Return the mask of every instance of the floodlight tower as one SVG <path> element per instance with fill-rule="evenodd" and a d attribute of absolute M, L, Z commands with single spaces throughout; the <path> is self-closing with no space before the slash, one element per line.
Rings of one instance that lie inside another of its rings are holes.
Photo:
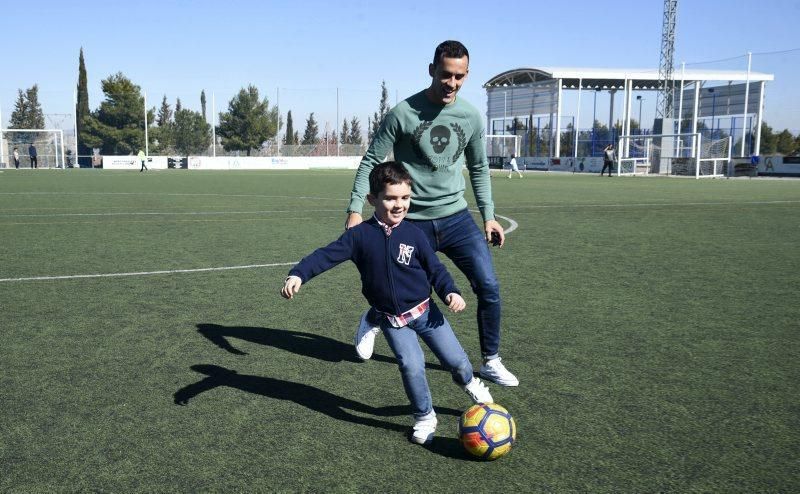
<path fill-rule="evenodd" d="M 674 86 L 673 73 L 673 65 L 677 11 L 677 0 L 664 0 L 662 33 L 659 72 L 658 91 L 656 101 L 656 110 L 653 131 L 655 135 L 662 134 L 667 135 L 675 133 L 675 127 L 673 115 L 673 90 Z M 671 162 L 670 158 L 662 159 L 662 155 L 669 156 L 673 153 L 676 143 L 674 137 L 660 137 L 654 142 L 660 149 L 653 153 L 651 166 L 653 171 L 660 174 L 669 174 L 671 170 Z"/>
<path fill-rule="evenodd" d="M 656 113 L 656 118 L 669 119 L 673 118 L 673 89 L 674 85 L 673 74 L 673 68 L 677 6 L 678 0 L 664 0 L 661 46 L 659 70 L 659 92 L 657 96 Z"/>

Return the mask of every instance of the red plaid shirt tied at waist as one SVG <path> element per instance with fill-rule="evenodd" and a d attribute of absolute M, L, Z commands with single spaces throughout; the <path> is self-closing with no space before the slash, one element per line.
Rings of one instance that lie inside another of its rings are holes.
<path fill-rule="evenodd" d="M 428 310 L 430 298 L 428 298 L 416 306 L 400 315 L 394 315 L 382 312 L 380 313 L 385 316 L 389 322 L 393 327 L 398 328 L 406 326 L 423 315 Z"/>

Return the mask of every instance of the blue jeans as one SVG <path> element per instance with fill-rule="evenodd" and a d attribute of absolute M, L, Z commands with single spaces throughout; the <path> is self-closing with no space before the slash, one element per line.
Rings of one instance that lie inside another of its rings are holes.
<path fill-rule="evenodd" d="M 473 369 L 467 356 L 457 339 L 449 323 L 433 301 L 431 300 L 430 307 L 423 315 L 406 326 L 399 328 L 393 327 L 384 316 L 381 322 L 381 329 L 398 362 L 405 391 L 411 403 L 414 418 L 420 418 L 433 411 L 431 395 L 425 372 L 425 357 L 417 337 L 419 336 L 433 352 L 443 366 L 451 371 L 454 382 L 463 386 L 473 378 Z"/>
<path fill-rule="evenodd" d="M 481 352 L 484 358 L 496 358 L 499 352 L 500 334 L 501 302 L 499 284 L 493 267 L 492 258 L 483 231 L 479 229 L 468 210 L 465 209 L 450 216 L 432 220 L 409 220 L 424 232 L 434 250 L 443 252 L 468 279 L 474 292 L 478 298 L 477 319 Z"/>

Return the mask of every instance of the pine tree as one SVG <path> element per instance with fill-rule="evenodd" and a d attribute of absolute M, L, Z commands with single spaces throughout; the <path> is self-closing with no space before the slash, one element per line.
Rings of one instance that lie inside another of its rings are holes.
<path fill-rule="evenodd" d="M 14 109 L 11 114 L 9 124 L 9 128 L 16 129 L 44 129 L 45 125 L 44 115 L 41 107 L 38 101 L 38 86 L 36 84 L 23 92 L 23 90 L 18 90 L 18 97 L 15 102 Z M 13 142 L 33 142 L 37 137 L 35 133 L 16 133 L 13 138 Z"/>
<path fill-rule="evenodd" d="M 351 144 L 350 139 L 350 132 L 348 123 L 347 118 L 343 119 L 342 127 L 340 132 L 341 138 L 341 144 Z"/>
<path fill-rule="evenodd" d="M 354 144 L 361 145 L 363 141 L 362 132 L 360 125 L 359 119 L 354 116 L 351 121 L 350 126 L 350 132 L 348 140 L 350 144 Z"/>
<path fill-rule="evenodd" d="M 44 129 L 45 125 L 44 115 L 40 104 L 38 100 L 38 84 L 24 91 L 18 89 L 18 98 L 15 104 L 15 108 L 10 117 L 10 128 Z"/>
<path fill-rule="evenodd" d="M 200 100 L 201 102 L 201 111 L 202 117 L 204 121 L 207 121 L 206 116 L 206 96 L 204 90 L 201 90 Z"/>
<path fill-rule="evenodd" d="M 277 107 L 269 108 L 269 103 L 267 97 L 260 101 L 258 89 L 251 85 L 246 88 L 242 88 L 236 96 L 229 101 L 227 112 L 220 114 L 220 123 L 218 132 L 222 139 L 222 145 L 227 150 L 246 151 L 249 156 L 252 149 L 259 149 L 264 142 L 274 138 L 277 134 L 280 124 L 280 120 Z"/>
<path fill-rule="evenodd" d="M 374 113 L 371 122 L 368 139 L 371 142 L 374 137 L 377 133 L 385 117 L 389 110 L 388 97 L 388 92 L 385 81 L 382 81 L 381 90 L 381 97 L 378 111 Z"/>
<path fill-rule="evenodd" d="M 33 126 L 29 128 L 44 129 L 45 127 L 45 120 L 42 108 L 38 100 L 38 85 L 35 84 L 27 90 L 27 98 L 29 106 L 30 116 L 30 124 Z"/>
<path fill-rule="evenodd" d="M 201 113 L 187 109 L 182 109 L 175 113 L 174 126 L 174 145 L 176 150 L 183 155 L 190 155 L 206 153 L 211 141 L 211 126 L 206 122 Z"/>
<path fill-rule="evenodd" d="M 182 105 L 179 97 L 176 99 L 175 112 L 176 113 L 182 109 Z"/>
<path fill-rule="evenodd" d="M 106 98 L 86 122 L 85 142 L 87 146 L 101 148 L 102 154 L 111 155 L 123 155 L 135 153 L 140 149 L 144 149 L 144 130 L 145 120 L 142 115 L 142 109 L 144 102 L 140 87 L 134 83 L 120 72 L 100 82 Z M 154 116 L 152 110 L 148 110 L 147 121 L 154 121 Z"/>
<path fill-rule="evenodd" d="M 293 128 L 293 122 L 291 110 L 289 110 L 287 114 L 286 130 L 284 140 L 284 144 L 288 145 L 292 145 L 297 144 L 296 138 L 295 136 L 295 132 Z"/>
<path fill-rule="evenodd" d="M 157 127 L 150 129 L 151 151 L 159 153 L 165 153 L 173 149 L 174 141 L 174 129 L 175 125 L 173 119 L 173 113 L 165 95 L 164 95 L 156 117 L 156 121 Z"/>
<path fill-rule="evenodd" d="M 90 113 L 88 97 L 88 86 L 86 69 L 83 51 L 81 46 L 79 57 L 79 74 L 77 88 L 76 117 L 77 129 L 76 127 L 78 159 L 79 166 L 90 166 L 90 159 L 91 149 L 84 143 L 86 119 L 90 118 Z"/>
<path fill-rule="evenodd" d="M 794 150 L 794 139 L 792 134 L 788 129 L 784 129 L 783 131 L 776 136 L 776 150 L 779 154 L 786 155 L 791 154 Z"/>
<path fill-rule="evenodd" d="M 169 124 L 172 120 L 172 111 L 167 99 L 166 95 L 164 95 L 162 101 L 161 106 L 159 110 L 157 115 L 156 122 L 159 127 L 163 127 Z"/>
<path fill-rule="evenodd" d="M 9 125 L 10 129 L 19 128 L 27 128 L 27 120 L 28 106 L 25 94 L 22 89 L 18 89 L 18 97 L 14 105 L 14 109 L 11 114 Z"/>
<path fill-rule="evenodd" d="M 761 137 L 760 154 L 765 155 L 774 154 L 777 149 L 777 136 L 773 132 L 773 130 L 766 122 L 762 121 L 761 128 Z"/>
<path fill-rule="evenodd" d="M 317 122 L 314 118 L 314 113 L 312 112 L 307 120 L 305 129 L 301 144 L 306 145 L 314 145 L 319 143 L 319 139 L 318 134 L 319 131 Z"/>

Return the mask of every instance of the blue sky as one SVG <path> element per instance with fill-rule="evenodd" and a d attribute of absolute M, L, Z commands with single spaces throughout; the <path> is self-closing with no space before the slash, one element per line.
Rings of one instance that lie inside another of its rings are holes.
<path fill-rule="evenodd" d="M 8 2 L 3 9 L 3 37 L 9 46 L 0 83 L 0 107 L 5 127 L 19 90 L 38 84 L 45 114 L 72 113 L 79 49 L 84 48 L 89 84 L 90 108 L 95 109 L 103 99 L 99 81 L 120 71 L 144 89 L 150 107 L 159 105 L 164 94 L 172 105 L 178 97 L 186 107 L 200 110 L 200 90 L 206 90 L 209 112 L 213 92 L 218 113 L 241 87 L 253 83 L 274 105 L 279 98 L 282 115 L 292 109 L 295 127 L 301 129 L 312 110 L 321 127 L 339 128 L 341 119 L 357 116 L 365 129 L 367 117 L 377 109 L 382 79 L 386 81 L 392 104 L 430 84 L 427 67 L 436 44 L 445 39 L 460 39 L 471 51 L 470 77 L 460 94 L 485 112 L 483 83 L 495 75 L 511 68 L 536 66 L 658 68 L 663 4 L 662 0 L 570 1 L 508 0 L 494 4 L 485 1 L 437 2 L 410 0 L 391 2 L 359 0 L 251 1 L 247 0 L 143 1 L 114 2 L 43 0 L 35 2 Z M 800 48 L 800 39 L 794 34 L 800 21 L 800 0 L 679 0 L 675 62 L 693 63 L 740 57 L 723 63 L 695 65 L 699 68 L 746 70 L 745 52 L 765 53 Z M 753 71 L 774 73 L 775 81 L 767 84 L 765 120 L 774 128 L 800 130 L 800 99 L 796 82 L 800 77 L 800 49 L 786 53 L 753 56 Z M 655 93 L 644 102 L 643 120 L 652 119 Z M 339 91 L 339 125 L 337 121 L 337 87 Z"/>

